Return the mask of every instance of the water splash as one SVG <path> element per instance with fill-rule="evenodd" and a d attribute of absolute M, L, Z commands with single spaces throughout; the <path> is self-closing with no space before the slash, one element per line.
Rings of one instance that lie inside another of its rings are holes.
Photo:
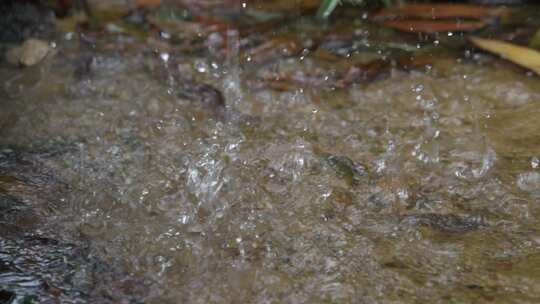
<path fill-rule="evenodd" d="M 240 103 L 243 97 L 241 82 L 241 71 L 242 71 L 240 63 L 240 38 L 239 31 L 235 29 L 227 30 L 227 48 L 225 76 L 223 80 L 224 94 L 228 104 L 233 107 L 237 107 Z"/>

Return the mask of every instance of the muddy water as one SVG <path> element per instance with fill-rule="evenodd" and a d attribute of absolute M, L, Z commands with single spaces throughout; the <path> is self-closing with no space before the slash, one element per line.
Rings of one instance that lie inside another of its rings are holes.
<path fill-rule="evenodd" d="M 507 65 L 495 64 L 485 55 L 441 58 L 424 68 L 408 71 L 393 68 L 373 82 L 337 88 L 331 82 L 337 75 L 328 62 L 316 56 L 302 55 L 256 64 L 237 62 L 234 49 L 226 56 L 177 54 L 170 56 L 138 51 L 97 51 L 76 41 L 57 38 L 57 54 L 39 65 L 24 69 L 1 66 L 0 195 L 11 215 L 3 216 L 2 263 L 16 266 L 20 279 L 3 280 L 5 289 L 39 298 L 42 292 L 67 301 L 173 303 L 421 303 L 507 302 L 532 303 L 540 302 L 540 176 L 539 161 L 540 79 Z M 285 91 L 253 84 L 254 78 L 288 72 L 303 83 Z M 201 97 L 185 85 L 185 78 L 212 86 L 223 94 L 225 106 Z M 66 265 L 17 264 L 18 248 L 28 248 L 44 260 L 56 260 L 62 255 Z M 51 244 L 35 237 L 42 235 L 56 240 Z M 71 275 L 57 273 L 59 267 Z"/>

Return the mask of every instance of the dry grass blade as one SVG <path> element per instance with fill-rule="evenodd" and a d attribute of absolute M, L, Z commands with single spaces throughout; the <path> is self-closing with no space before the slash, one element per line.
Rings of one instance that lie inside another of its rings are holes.
<path fill-rule="evenodd" d="M 436 21 L 424 20 L 389 20 L 380 22 L 381 25 L 403 31 L 415 32 L 430 33 L 442 32 L 457 31 L 463 32 L 466 31 L 472 31 L 480 29 L 487 25 L 487 22 L 483 21 L 463 21 L 455 20 L 457 21 L 447 20 Z"/>
<path fill-rule="evenodd" d="M 403 31 L 429 33 L 452 31 L 473 31 L 484 27 L 488 24 L 490 19 L 504 14 L 504 9 L 500 7 L 490 7 L 478 5 L 456 4 L 410 4 L 399 7 L 383 9 L 371 18 L 375 22 L 379 23 L 383 26 L 394 28 Z"/>
<path fill-rule="evenodd" d="M 475 37 L 471 37 L 470 40 L 478 47 L 487 51 L 497 54 L 506 59 L 535 72 L 540 76 L 540 52 L 529 48 L 497 40 L 486 39 Z"/>
<path fill-rule="evenodd" d="M 456 4 L 410 4 L 399 7 L 383 9 L 373 17 L 376 20 L 403 18 L 412 18 L 435 19 L 464 18 L 477 19 L 481 19 L 499 16 L 502 12 L 501 8 L 476 5 Z"/>

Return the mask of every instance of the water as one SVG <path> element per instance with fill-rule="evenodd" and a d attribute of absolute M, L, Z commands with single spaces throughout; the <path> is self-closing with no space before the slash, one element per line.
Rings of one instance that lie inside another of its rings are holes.
<path fill-rule="evenodd" d="M 538 77 L 473 61 L 440 59 L 430 69 L 405 72 L 393 68 L 388 75 L 370 83 L 335 90 L 330 82 L 337 74 L 324 59 L 313 56 L 280 58 L 264 64 L 250 64 L 240 60 L 238 31 L 231 30 L 225 36 L 227 56 L 172 54 L 149 54 L 137 51 L 116 52 L 93 50 L 74 40 L 56 40 L 59 54 L 38 66 L 23 69 L 1 66 L 2 83 L 0 145 L 5 150 L 0 159 L 0 193 L 33 209 L 30 219 L 39 218 L 39 225 L 15 223 L 8 216 L 1 225 L 23 225 L 29 235 L 45 235 L 60 241 L 44 248 L 61 248 L 56 251 L 73 261 L 79 281 L 64 281 L 54 268 L 18 268 L 27 277 L 1 279 L 2 288 L 15 293 L 42 296 L 43 282 L 60 289 L 54 293 L 66 299 L 160 303 L 296 303 L 509 302 L 532 303 L 540 301 L 540 259 L 538 147 L 540 87 Z M 179 73 L 178 77 L 211 84 L 224 93 L 226 107 L 177 94 L 179 87 L 150 71 L 164 71 L 164 61 L 173 68 L 164 73 Z M 288 90 L 277 90 L 255 79 L 266 71 L 294 79 Z M 14 232 L 3 237 L 2 249 L 30 247 L 15 243 L 19 236 Z M 89 72 L 77 73 L 82 55 L 90 56 Z M 102 284 L 95 277 L 131 283 L 130 287 Z M 335 66 L 346 65 L 349 59 L 343 56 Z M 14 160 L 13 155 L 21 155 L 24 161 Z M 54 259 L 43 252 L 45 262 Z"/>

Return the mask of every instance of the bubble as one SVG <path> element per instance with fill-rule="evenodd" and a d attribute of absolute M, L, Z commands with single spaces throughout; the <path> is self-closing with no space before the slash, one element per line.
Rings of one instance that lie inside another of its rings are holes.
<path fill-rule="evenodd" d="M 195 69 L 200 73 L 206 73 L 209 69 L 208 65 L 205 61 L 199 60 L 195 62 Z"/>
<path fill-rule="evenodd" d="M 524 172 L 526 173 L 522 173 L 518 176 L 517 181 L 518 188 L 524 191 L 534 193 L 540 193 L 540 173 L 538 172 Z"/>

